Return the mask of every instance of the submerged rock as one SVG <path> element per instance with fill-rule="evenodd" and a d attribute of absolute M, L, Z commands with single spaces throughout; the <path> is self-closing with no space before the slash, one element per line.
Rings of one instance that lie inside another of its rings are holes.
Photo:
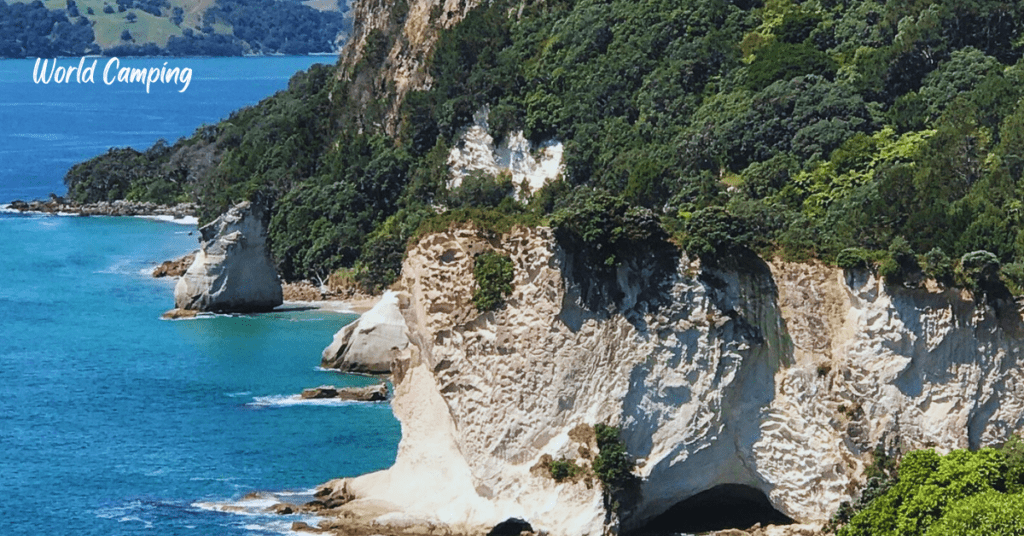
<path fill-rule="evenodd" d="M 334 337 L 333 343 L 325 349 L 322 356 L 322 367 L 347 371 L 379 374 L 390 372 L 392 359 L 408 346 L 409 340 L 405 320 L 401 313 L 398 293 L 389 290 L 381 298 L 375 306 L 361 316 L 358 320 L 343 327 Z"/>
<path fill-rule="evenodd" d="M 335 398 L 343 400 L 366 401 L 382 401 L 387 399 L 388 395 L 388 388 L 384 383 L 375 385 L 363 387 L 353 387 L 339 388 L 329 385 L 325 385 L 314 388 L 304 390 L 300 396 L 304 399 L 331 399 Z"/>
<path fill-rule="evenodd" d="M 175 308 L 164 313 L 161 318 L 167 320 L 171 320 L 188 319 L 195 318 L 199 312 L 194 310 L 190 310 Z"/>
<path fill-rule="evenodd" d="M 233 207 L 214 221 L 201 228 L 201 248 L 192 264 L 175 286 L 175 304 L 178 309 L 218 312 L 259 312 L 268 311 L 283 303 L 283 296 L 281 282 L 271 259 L 267 243 L 266 208 L 247 201 Z"/>

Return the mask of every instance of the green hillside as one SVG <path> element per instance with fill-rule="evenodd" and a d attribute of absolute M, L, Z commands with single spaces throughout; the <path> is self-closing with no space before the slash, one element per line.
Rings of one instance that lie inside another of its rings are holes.
<path fill-rule="evenodd" d="M 0 2 L 0 57 L 27 57 L 70 56 L 101 52 L 110 55 L 187 55 L 298 54 L 332 52 L 338 49 L 347 30 L 347 21 L 336 0 L 306 4 L 291 0 L 55 0 L 7 3 Z"/>
<path fill-rule="evenodd" d="M 397 270 L 407 239 L 439 218 L 472 219 L 497 227 L 512 221 L 550 221 L 609 263 L 622 262 L 637 243 L 661 235 L 644 222 L 653 222 L 679 245 L 708 262 L 730 262 L 747 252 L 876 268 L 892 284 L 919 285 L 924 276 L 972 289 L 980 297 L 1003 297 L 1024 287 L 1024 213 L 1020 204 L 1024 162 L 1024 64 L 1020 63 L 1024 6 L 1005 0 L 900 2 L 876 0 L 755 1 L 553 0 L 520 3 L 500 0 L 474 10 L 462 23 L 445 32 L 427 64 L 435 84 L 404 99 L 398 136 L 362 127 L 380 123 L 382 107 L 365 101 L 367 74 L 381 67 L 395 36 L 371 32 L 362 61 L 345 69 L 340 81 L 324 67 L 295 78 L 289 90 L 165 150 L 140 155 L 150 170 L 141 180 L 110 172 L 120 165 L 105 157 L 73 169 L 67 179 L 72 197 L 83 201 L 128 195 L 140 198 L 195 198 L 209 218 L 241 198 L 261 197 L 274 205 L 271 236 L 285 276 L 293 279 L 350 267 L 370 287 L 387 283 Z M 565 175 L 523 203 L 506 196 L 513 186 L 497 177 L 475 177 L 456 191 L 446 191 L 446 156 L 456 131 L 486 104 L 495 136 L 520 128 L 535 142 L 555 137 L 565 143 Z M 203 173 L 189 175 L 169 167 L 172 154 L 213 144 L 218 163 Z M 447 206 L 453 212 L 437 217 L 435 205 Z"/>

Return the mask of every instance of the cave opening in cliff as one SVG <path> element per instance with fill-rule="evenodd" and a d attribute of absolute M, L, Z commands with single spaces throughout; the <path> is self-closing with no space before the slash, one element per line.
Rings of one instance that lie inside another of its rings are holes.
<path fill-rule="evenodd" d="M 685 533 L 697 533 L 729 529 L 746 529 L 758 524 L 762 526 L 790 524 L 794 521 L 774 508 L 764 493 L 752 487 L 738 484 L 722 484 L 697 494 L 671 507 L 665 512 L 651 521 L 636 533 L 644 535 L 661 535 Z"/>

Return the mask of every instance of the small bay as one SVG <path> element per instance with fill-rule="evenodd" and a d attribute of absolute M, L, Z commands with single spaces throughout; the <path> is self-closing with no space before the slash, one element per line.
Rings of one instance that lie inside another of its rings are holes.
<path fill-rule="evenodd" d="M 328 479 L 386 468 L 394 461 L 400 430 L 387 403 L 295 403 L 290 396 L 320 384 L 367 385 L 374 379 L 319 370 L 320 352 L 337 330 L 356 315 L 302 308 L 255 316 L 222 316 L 176 321 L 160 320 L 160 314 L 173 306 L 173 281 L 152 279 L 149 273 L 158 262 L 186 253 L 197 246 L 195 227 L 135 218 L 42 216 L 0 212 L 0 365 L 0 487 L 7 497 L 0 507 L 4 535 L 55 534 L 98 535 L 166 534 L 277 534 L 300 517 L 244 516 L 203 509 L 197 503 L 230 501 L 254 490 L 306 490 Z M 333 62 L 333 58 L 121 59 L 132 66 L 166 62 L 190 66 L 195 73 L 188 91 L 109 86 L 33 85 L 30 60 L 0 60 L 0 203 L 64 192 L 60 181 L 69 165 L 115 146 L 148 147 L 160 137 L 172 141 L 285 87 L 291 74 L 317 61 Z"/>

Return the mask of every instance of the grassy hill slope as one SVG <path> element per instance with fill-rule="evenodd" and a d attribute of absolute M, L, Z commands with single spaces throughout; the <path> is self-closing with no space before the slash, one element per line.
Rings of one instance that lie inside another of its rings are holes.
<path fill-rule="evenodd" d="M 46 0 L 29 2 L 9 2 L 10 9 L 0 9 L 0 25 L 11 29 L 0 38 L 0 57 L 72 55 L 105 51 L 111 54 L 157 55 L 216 55 L 333 52 L 339 49 L 348 24 L 337 1 L 327 0 L 308 5 L 292 0 L 260 0 L 255 2 L 234 0 Z M 35 23 L 45 17 L 62 22 L 75 30 L 71 34 L 54 29 L 54 25 Z"/>

